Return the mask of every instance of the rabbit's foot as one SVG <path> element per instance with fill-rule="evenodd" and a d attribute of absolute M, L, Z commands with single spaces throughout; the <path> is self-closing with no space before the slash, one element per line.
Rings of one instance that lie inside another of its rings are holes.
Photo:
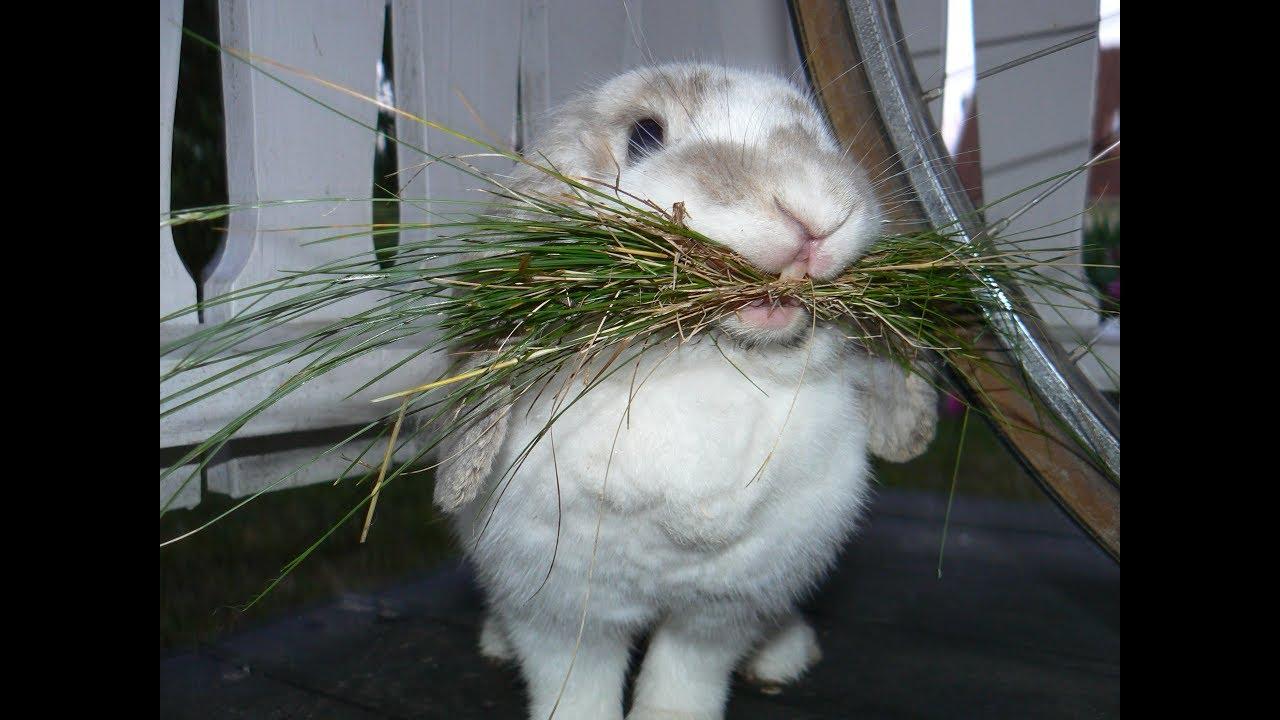
<path fill-rule="evenodd" d="M 821 659 L 822 653 L 814 630 L 800 615 L 796 615 L 765 641 L 749 659 L 742 672 L 746 679 L 754 684 L 769 687 L 787 684 L 796 680 Z"/>
<path fill-rule="evenodd" d="M 496 618 L 491 613 L 485 615 L 479 639 L 479 648 L 482 656 L 496 663 L 506 663 L 515 659 L 515 653 Z"/>

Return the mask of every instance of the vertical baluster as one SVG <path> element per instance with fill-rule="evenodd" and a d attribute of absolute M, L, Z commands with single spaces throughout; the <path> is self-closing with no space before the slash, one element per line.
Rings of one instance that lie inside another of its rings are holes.
<path fill-rule="evenodd" d="M 278 277 L 281 270 L 305 268 L 370 249 L 367 235 L 304 247 L 302 243 L 344 233 L 355 233 L 370 224 L 373 132 L 303 97 L 225 54 L 223 72 L 227 128 L 228 190 L 231 203 L 328 198 L 351 199 L 234 213 L 224 251 L 213 261 L 205 291 L 209 296 Z M 381 53 L 383 3 L 378 0 L 285 1 L 266 3 L 226 0 L 219 5 L 223 45 L 301 69 L 370 97 L 376 96 L 376 65 Z M 287 71 L 262 63 L 265 69 L 367 125 L 376 125 L 377 109 L 372 103 L 345 95 Z M 316 317 L 341 317 L 369 304 L 363 297 L 328 308 Z M 248 301 L 236 301 L 208 311 L 206 318 L 216 322 L 245 307 Z M 316 230 L 297 230 L 303 226 L 330 226 Z"/>
<path fill-rule="evenodd" d="M 981 160 L 985 197 L 995 199 L 1088 161 L 1097 47 L 1094 39 L 981 80 L 983 144 Z M 978 70 L 993 67 L 1082 33 L 1096 24 L 1098 16 L 1097 0 L 1027 0 L 1016 13 L 994 0 L 974 0 Z M 1080 247 L 1080 212 L 1084 206 L 1085 176 L 1081 176 L 1017 219 L 1003 233 L 1006 237 L 1052 223 L 1058 223 L 1031 234 L 1036 235 L 1066 234 L 1029 243 L 1028 248 Z M 1047 303 L 1076 305 L 1072 308 L 1054 308 L 1043 303 L 1037 308 L 1050 325 L 1059 327 L 1057 333 L 1086 332 L 1097 323 L 1096 311 L 1057 293 L 1045 292 Z M 1019 206 L 1016 198 L 987 212 L 988 220 L 993 222 Z M 1061 271 L 1080 277 L 1079 268 Z M 1062 27 L 1060 34 L 1046 31 Z M 1023 203 L 1034 196 L 1030 194 L 1023 196 Z"/>
<path fill-rule="evenodd" d="M 160 213 L 170 210 L 170 192 L 173 125 L 177 88 L 179 57 L 182 37 L 180 29 L 183 15 L 182 0 L 162 0 L 160 7 Z M 176 251 L 170 227 L 160 229 L 160 312 L 162 316 L 193 304 L 196 300 L 195 286 Z M 199 502 L 201 490 L 199 477 L 183 484 L 195 466 L 187 465 L 176 470 L 160 483 L 160 506 L 164 506 L 177 491 L 178 495 L 169 505 L 170 509 L 194 507 Z M 197 322 L 195 313 L 167 321 L 173 325 L 189 326 Z"/>
<path fill-rule="evenodd" d="M 171 164 L 174 114 L 176 101 L 179 59 L 181 43 L 182 0 L 162 0 L 160 7 L 160 210 L 162 214 L 170 210 Z M 195 286 L 176 251 L 170 227 L 160 229 L 160 312 L 162 316 L 193 304 L 196 300 Z M 195 313 L 171 320 L 170 323 L 191 324 L 197 322 Z"/>
<path fill-rule="evenodd" d="M 230 216 L 225 246 L 212 262 L 204 288 L 208 297 L 280 277 L 281 271 L 307 268 L 372 250 L 370 235 L 374 132 L 274 81 L 235 58 L 224 54 L 222 61 L 230 203 L 249 205 L 268 201 L 333 198 L 324 202 L 238 211 Z M 376 65 L 381 55 L 384 4 L 382 0 L 284 0 L 268 3 L 224 0 L 219 4 L 222 45 L 299 69 L 372 98 L 376 96 Z M 350 366 L 298 391 L 249 426 L 241 435 L 306 431 L 358 422 L 382 410 L 370 407 L 366 398 L 344 402 L 343 397 L 389 361 L 376 352 L 366 363 Z M 236 496 L 256 490 L 320 451 L 308 448 L 282 453 L 268 449 L 232 458 L 208 471 L 209 488 Z M 201 408 L 201 418 L 185 418 L 207 433 L 243 410 L 300 367 L 297 363 L 247 384 Z M 377 106 L 257 59 L 258 66 L 370 127 L 376 126 Z M 365 294 L 322 309 L 284 333 L 301 332 L 317 323 L 352 315 L 377 301 Z M 333 478 L 346 464 L 334 457 L 289 482 L 287 486 Z M 206 321 L 218 322 L 247 307 L 251 300 L 239 300 L 206 311 Z M 312 246 L 303 243 L 342 234 L 352 236 Z"/>

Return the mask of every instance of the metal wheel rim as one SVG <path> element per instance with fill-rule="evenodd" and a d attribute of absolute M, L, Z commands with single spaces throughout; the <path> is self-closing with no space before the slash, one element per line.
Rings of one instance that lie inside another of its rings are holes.
<path fill-rule="evenodd" d="M 862 77 L 846 81 L 864 83 L 876 106 L 879 128 L 913 192 L 920 214 L 934 227 L 956 227 L 968 243 L 985 230 L 938 137 L 902 35 L 895 0 L 790 0 L 793 22 L 810 81 L 831 115 L 831 94 L 823 95 L 828 86 L 841 80 L 845 74 Z M 1012 313 L 1012 308 L 1026 300 L 1018 289 L 1002 287 L 993 282 L 988 286 L 1002 310 L 986 313 L 987 325 L 996 331 L 1007 355 L 1016 362 L 1027 388 L 1065 425 L 1072 437 L 1098 458 L 1091 469 L 1076 467 L 1057 472 L 1058 466 L 1072 464 L 1068 458 L 1029 458 L 1025 441 L 1001 432 L 1002 438 L 1050 495 L 1112 556 L 1119 560 L 1119 414 L 1050 337 L 1023 315 Z M 813 58 L 822 45 L 805 35 L 817 18 L 824 33 L 839 32 L 840 28 L 826 29 L 843 21 L 856 61 L 848 70 L 823 83 Z"/>

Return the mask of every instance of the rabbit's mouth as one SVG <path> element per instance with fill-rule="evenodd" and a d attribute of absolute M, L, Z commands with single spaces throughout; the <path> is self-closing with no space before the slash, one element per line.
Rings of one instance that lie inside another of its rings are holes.
<path fill-rule="evenodd" d="M 741 306 L 735 311 L 734 316 L 745 326 L 758 329 L 779 331 L 792 329 L 804 315 L 803 305 L 797 299 L 790 297 L 781 297 L 776 299 L 762 298 Z"/>

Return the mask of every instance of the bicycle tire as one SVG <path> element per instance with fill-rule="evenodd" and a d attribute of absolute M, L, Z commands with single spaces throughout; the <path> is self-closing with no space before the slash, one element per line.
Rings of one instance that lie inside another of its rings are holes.
<path fill-rule="evenodd" d="M 894 0 L 789 0 L 793 27 L 808 78 L 837 136 L 868 166 L 890 172 L 884 194 L 909 193 L 911 202 L 897 204 L 889 219 L 903 221 L 924 220 L 933 226 L 959 228 L 961 242 L 971 242 L 986 230 L 941 144 L 904 41 Z M 1119 414 L 1040 326 L 1037 316 L 1018 287 L 993 287 L 1003 309 L 986 313 L 985 322 L 1000 342 L 984 348 L 989 362 L 1017 369 L 1014 379 L 976 362 L 955 368 L 970 401 L 986 414 L 1021 420 L 1021 427 L 991 422 L 997 434 L 1042 488 L 1118 563 L 1120 558 Z"/>

